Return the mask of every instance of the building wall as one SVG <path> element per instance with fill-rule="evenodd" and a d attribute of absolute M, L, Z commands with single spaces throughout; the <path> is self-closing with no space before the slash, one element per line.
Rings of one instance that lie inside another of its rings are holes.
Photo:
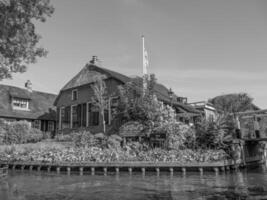
<path fill-rule="evenodd" d="M 67 106 L 84 103 L 91 101 L 94 95 L 94 93 L 91 87 L 91 84 L 86 84 L 88 85 L 83 85 L 78 87 L 67 90 L 60 93 L 58 99 L 56 106 L 58 108 L 63 106 Z M 119 85 L 122 85 L 122 83 L 112 78 L 110 78 L 106 80 L 105 81 L 107 89 L 107 95 L 114 96 L 118 95 L 118 89 L 117 89 Z M 75 89 L 79 90 L 78 91 L 78 99 L 74 101 L 72 99 L 72 91 Z"/>
<path fill-rule="evenodd" d="M 61 117 L 60 119 L 62 107 L 63 108 L 67 108 L 69 109 L 69 106 L 78 105 L 87 103 L 91 102 L 94 95 L 93 89 L 91 88 L 91 84 L 86 84 L 88 85 L 84 85 L 64 91 L 61 92 L 58 98 L 57 105 L 56 103 L 57 111 L 57 126 L 59 130 L 65 132 L 69 132 L 74 129 L 77 129 L 77 127 L 73 128 L 73 123 L 71 126 L 71 122 L 66 122 L 65 123 Z M 110 78 L 105 80 L 106 85 L 107 89 L 107 96 L 112 97 L 118 96 L 118 86 L 124 84 L 119 81 L 113 78 Z M 89 130 L 94 133 L 98 132 L 102 132 L 103 128 L 102 119 L 101 121 L 101 117 L 99 114 L 99 125 L 95 126 L 89 125 L 88 118 L 88 104 L 86 104 L 86 111 L 87 109 L 86 118 L 86 127 L 82 122 L 78 125 L 78 129 L 85 129 Z M 78 91 L 78 96 L 77 100 L 72 100 L 72 93 L 73 89 Z M 107 123 L 106 126 L 107 130 L 111 127 Z M 68 110 L 69 114 L 71 115 L 71 111 L 72 110 Z M 67 118 L 71 121 L 72 117 Z M 66 111 L 64 111 L 64 115 L 66 115 Z M 109 115 L 111 119 L 111 114 L 109 114 Z M 82 112 L 81 115 L 83 115 Z"/>

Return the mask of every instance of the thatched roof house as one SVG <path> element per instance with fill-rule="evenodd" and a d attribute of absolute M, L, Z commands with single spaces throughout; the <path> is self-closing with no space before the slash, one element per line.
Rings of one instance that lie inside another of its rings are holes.
<path fill-rule="evenodd" d="M 55 107 L 52 105 L 57 95 L 37 91 L 33 91 L 29 88 L 21 88 L 13 86 L 5 85 L 0 84 L 0 118 L 2 118 L 10 121 L 17 120 L 26 120 L 32 122 L 42 130 L 47 131 L 49 125 L 51 129 L 51 126 L 55 127 L 56 116 Z"/>
<path fill-rule="evenodd" d="M 91 62 L 85 65 L 78 74 L 73 77 L 61 90 L 54 103 L 57 108 L 58 115 L 59 129 L 72 128 L 89 127 L 92 132 L 97 132 L 102 130 L 97 128 L 100 123 L 99 118 L 99 114 L 97 110 L 92 103 L 92 97 L 94 94 L 90 85 L 96 81 L 96 77 L 103 76 L 106 83 L 107 88 L 107 92 L 109 96 L 118 96 L 118 86 L 123 85 L 133 80 L 134 79 L 127 76 L 117 72 L 98 66 L 95 57 Z M 160 84 L 156 84 L 154 88 L 156 96 L 162 101 L 167 104 L 170 104 L 176 109 L 177 113 L 190 113 L 195 116 L 199 115 L 199 111 L 198 111 L 191 106 L 179 101 L 179 97 L 173 93 L 172 100 L 169 95 L 169 91 L 164 85 Z M 111 102 L 110 107 L 106 112 L 105 118 L 106 117 L 105 121 L 110 123 L 112 116 L 112 110 L 113 102 L 110 98 Z"/>

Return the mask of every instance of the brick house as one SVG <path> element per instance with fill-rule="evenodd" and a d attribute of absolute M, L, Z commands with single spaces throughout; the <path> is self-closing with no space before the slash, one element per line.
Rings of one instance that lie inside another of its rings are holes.
<path fill-rule="evenodd" d="M 56 111 L 53 105 L 56 95 L 37 91 L 32 90 L 30 81 L 26 81 L 25 88 L 21 88 L 7 85 L 0 85 L 0 118 L 9 121 L 17 121 L 21 120 L 28 121 L 33 127 L 45 132 L 51 132 L 55 131 L 56 127 Z"/>
<path fill-rule="evenodd" d="M 97 76 L 103 76 L 107 87 L 107 96 L 109 96 L 108 107 L 104 112 L 105 120 L 108 129 L 114 117 L 115 110 L 118 104 L 118 86 L 126 83 L 132 80 L 132 78 L 111 70 L 99 67 L 95 56 L 91 61 L 83 67 L 81 71 L 68 82 L 61 90 L 54 103 L 57 108 L 57 122 L 59 131 L 83 128 L 89 129 L 92 132 L 98 132 L 102 130 L 99 110 L 97 106 L 93 105 L 92 100 L 94 93 L 91 86 L 94 83 Z M 169 96 L 169 90 L 161 84 L 155 84 L 155 92 L 159 100 L 163 101 L 165 103 L 170 104 L 176 109 L 177 113 L 188 113 L 193 116 L 199 116 L 199 112 L 191 106 L 187 105 L 183 102 L 180 102 L 178 97 L 173 93 L 171 100 Z"/>

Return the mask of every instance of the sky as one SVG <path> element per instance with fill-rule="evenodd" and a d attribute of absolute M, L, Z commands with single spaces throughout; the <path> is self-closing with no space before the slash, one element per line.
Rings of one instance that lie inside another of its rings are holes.
<path fill-rule="evenodd" d="M 42 37 L 39 45 L 49 50 L 47 58 L 40 58 L 37 63 L 29 65 L 27 73 L 14 75 L 13 80 L 5 80 L 1 83 L 23 87 L 28 78 L 33 84 L 33 89 L 57 94 L 61 88 L 89 62 L 94 54 L 99 57 L 102 67 L 131 76 L 142 74 L 142 46 L 141 35 L 145 35 L 145 46 L 148 52 L 149 62 L 148 72 L 156 75 L 158 81 L 174 91 L 177 95 L 188 97 L 189 102 L 206 100 L 221 94 L 245 92 L 254 98 L 254 103 L 262 108 L 267 108 L 267 49 L 267 1 L 260 0 L 117 0 L 51 0 L 52 4 L 55 8 L 55 14 L 44 23 L 36 23 L 36 30 Z"/>

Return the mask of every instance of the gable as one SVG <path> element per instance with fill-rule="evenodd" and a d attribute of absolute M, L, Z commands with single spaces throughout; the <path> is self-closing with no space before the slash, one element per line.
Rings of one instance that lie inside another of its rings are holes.
<path fill-rule="evenodd" d="M 130 80 L 130 78 L 121 74 L 107 69 L 101 68 L 95 65 L 91 64 L 86 64 L 79 73 L 70 80 L 61 90 L 62 91 L 70 89 L 84 85 L 92 83 L 96 80 L 97 77 L 102 76 L 105 78 L 103 79 L 111 78 L 111 77 L 118 80 L 124 83 L 125 83 Z"/>
<path fill-rule="evenodd" d="M 94 96 L 94 93 L 91 87 L 92 82 L 88 84 L 85 84 L 77 87 L 65 90 L 61 90 L 54 103 L 55 106 L 59 107 L 63 106 L 67 106 L 89 102 L 91 101 L 93 96 Z M 110 96 L 117 96 L 118 94 L 118 86 L 122 84 L 121 82 L 116 79 L 115 79 L 112 77 L 105 79 L 107 94 Z M 72 91 L 77 89 L 78 97 L 76 100 L 72 100 Z"/>

